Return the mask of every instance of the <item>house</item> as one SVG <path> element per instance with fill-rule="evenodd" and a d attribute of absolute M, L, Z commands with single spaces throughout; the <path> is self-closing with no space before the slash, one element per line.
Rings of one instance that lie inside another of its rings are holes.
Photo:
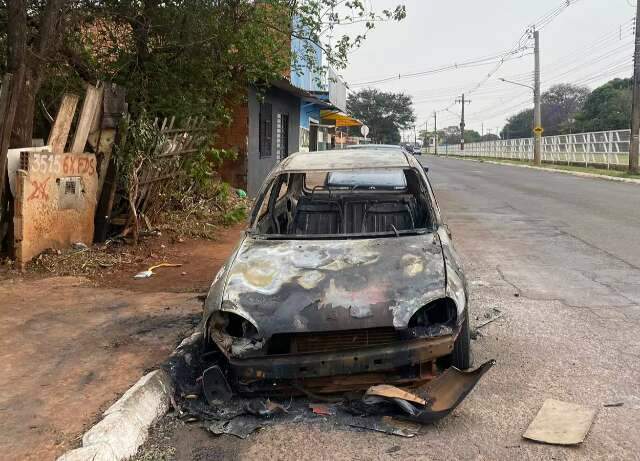
<path fill-rule="evenodd" d="M 243 102 L 234 108 L 232 125 L 218 131 L 217 147 L 236 150 L 237 160 L 225 162 L 219 171 L 223 180 L 236 187 L 246 189 L 249 196 L 254 197 L 271 169 L 280 161 L 292 153 L 303 151 L 309 152 L 330 149 L 336 146 L 335 138 L 336 132 L 345 123 L 362 124 L 343 113 L 346 109 L 346 84 L 331 70 L 325 75 L 321 75 L 312 68 L 318 66 L 295 65 L 281 78 L 260 92 L 254 87 L 249 88 Z M 299 38 L 291 37 L 292 55 L 297 55 L 303 45 Z M 322 64 L 322 54 L 320 48 L 316 47 L 316 62 Z"/>

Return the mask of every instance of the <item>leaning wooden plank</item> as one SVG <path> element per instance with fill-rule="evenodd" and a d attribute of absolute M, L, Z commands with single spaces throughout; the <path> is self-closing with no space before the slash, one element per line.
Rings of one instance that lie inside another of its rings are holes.
<path fill-rule="evenodd" d="M 100 97 L 101 91 L 92 85 L 88 85 L 73 140 L 71 147 L 71 153 L 84 153 L 87 140 L 97 111 L 101 102 Z"/>
<path fill-rule="evenodd" d="M 89 128 L 89 136 L 87 137 L 87 141 L 93 150 L 97 155 L 98 151 L 98 145 L 100 142 L 100 136 L 102 132 L 102 116 L 103 112 L 102 107 L 104 103 L 104 86 L 98 81 L 98 98 L 99 102 L 97 108 L 93 114 L 93 119 L 91 122 L 91 128 Z"/>
<path fill-rule="evenodd" d="M 63 98 L 49 135 L 47 145 L 51 146 L 53 154 L 62 154 L 64 151 L 75 112 L 77 104 L 79 99 L 77 95 L 69 94 L 65 94 Z"/>

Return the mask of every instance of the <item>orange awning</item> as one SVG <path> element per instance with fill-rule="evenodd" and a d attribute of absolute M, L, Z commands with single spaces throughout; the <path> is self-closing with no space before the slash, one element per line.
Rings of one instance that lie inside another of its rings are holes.
<path fill-rule="evenodd" d="M 362 122 L 342 112 L 333 110 L 321 110 L 320 113 L 321 119 L 324 121 L 334 121 L 336 127 L 360 126 L 364 124 Z"/>

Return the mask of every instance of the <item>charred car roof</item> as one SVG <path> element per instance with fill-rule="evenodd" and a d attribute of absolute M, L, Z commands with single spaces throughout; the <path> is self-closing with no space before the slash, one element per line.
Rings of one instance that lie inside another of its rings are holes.
<path fill-rule="evenodd" d="M 273 170 L 272 174 L 279 174 L 291 172 L 323 171 L 362 169 L 411 168 L 421 168 L 420 164 L 411 156 L 401 151 L 393 149 L 386 150 L 376 149 L 366 149 L 362 148 L 355 152 L 347 150 L 336 150 L 308 153 L 296 153 L 286 158 Z"/>

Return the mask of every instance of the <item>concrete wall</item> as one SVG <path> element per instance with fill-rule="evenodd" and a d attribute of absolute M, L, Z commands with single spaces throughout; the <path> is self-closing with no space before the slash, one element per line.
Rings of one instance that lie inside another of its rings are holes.
<path fill-rule="evenodd" d="M 264 96 L 263 100 L 259 101 L 254 89 L 250 89 L 248 105 L 249 115 L 249 127 L 247 161 L 247 191 L 250 197 L 255 197 L 268 173 L 280 160 L 276 146 L 276 131 L 277 127 L 276 118 L 277 114 L 287 114 L 289 118 L 288 136 L 289 140 L 289 148 L 287 154 L 296 153 L 299 149 L 300 123 L 300 98 L 273 87 Z M 260 158 L 259 151 L 259 133 L 260 105 L 261 101 L 272 104 L 272 156 Z"/>
<path fill-rule="evenodd" d="M 61 249 L 68 248 L 72 243 L 81 242 L 91 246 L 94 230 L 94 219 L 98 178 L 96 172 L 96 160 L 94 154 L 55 154 L 44 152 L 22 152 L 16 183 L 14 230 L 14 247 L 17 263 L 21 268 L 32 258 L 48 248 Z"/>

